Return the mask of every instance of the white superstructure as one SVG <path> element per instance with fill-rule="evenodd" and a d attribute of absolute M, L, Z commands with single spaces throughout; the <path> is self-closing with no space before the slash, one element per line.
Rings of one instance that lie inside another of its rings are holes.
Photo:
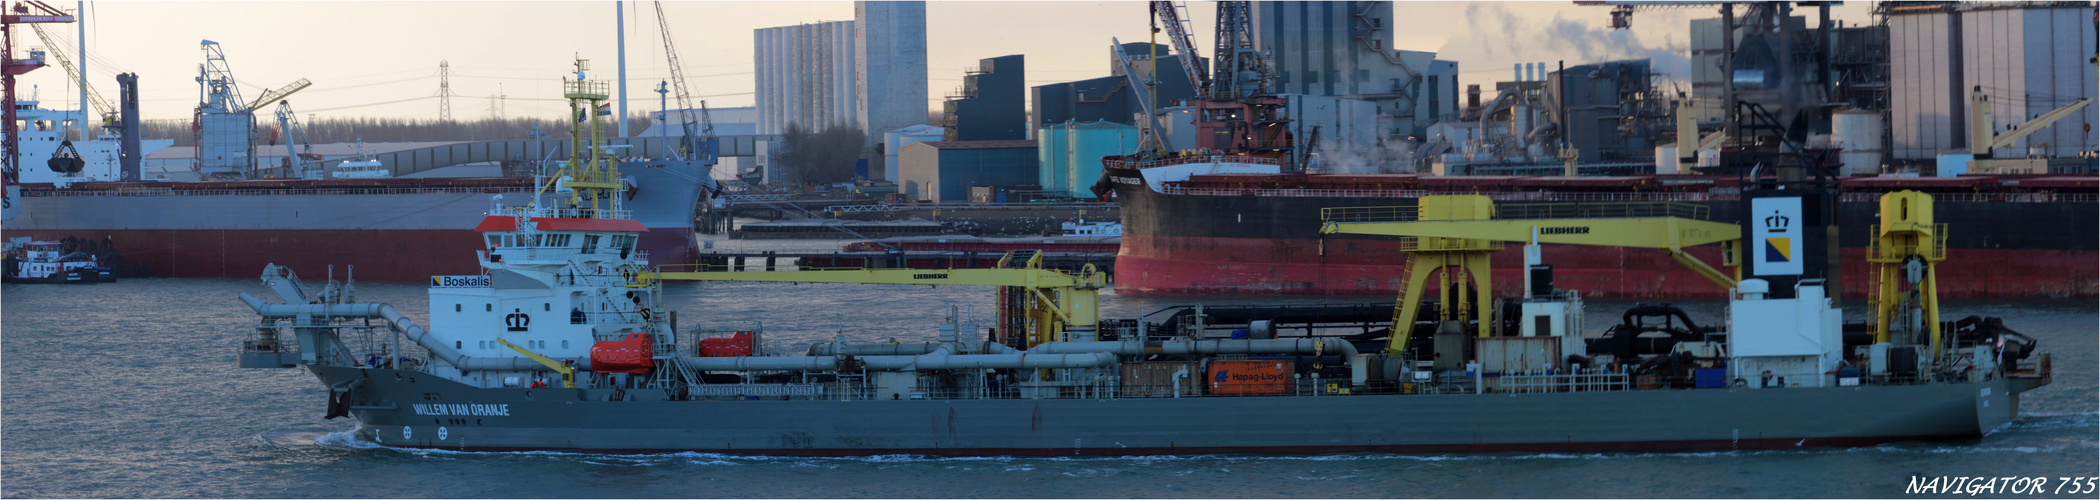
<path fill-rule="evenodd" d="M 75 182 L 104 182 L 123 181 L 119 155 L 120 143 L 117 137 L 105 137 L 92 140 L 75 140 L 72 144 L 85 162 L 84 170 L 74 174 L 65 174 L 49 169 L 47 162 L 64 141 L 68 131 L 77 129 L 76 122 L 84 116 L 79 111 L 47 109 L 39 107 L 39 100 L 16 101 L 18 119 L 22 124 L 20 135 L 20 183 L 53 183 L 62 187 Z M 140 158 L 172 145 L 174 140 L 140 140 Z"/>

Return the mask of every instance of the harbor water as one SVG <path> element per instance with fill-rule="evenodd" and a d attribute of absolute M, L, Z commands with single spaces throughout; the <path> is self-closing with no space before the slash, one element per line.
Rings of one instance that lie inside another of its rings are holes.
<path fill-rule="evenodd" d="M 1529 497 L 1908 497 L 1908 487 L 1920 477 L 2046 477 L 2052 489 L 2062 478 L 2100 476 L 2100 393 L 2096 393 L 2096 328 L 2100 311 L 2092 299 L 1950 303 L 1942 317 L 1998 316 L 2054 354 L 2055 383 L 2023 395 L 2017 421 L 1981 439 L 1840 449 L 1618 454 L 1445 454 L 1229 455 L 1093 458 L 880 456 L 851 458 L 782 458 L 696 453 L 630 456 L 559 453 L 467 453 L 395 450 L 358 440 L 352 419 L 323 420 L 324 388 L 302 369 L 236 369 L 233 357 L 256 317 L 234 297 L 240 292 L 275 297 L 256 279 L 140 279 L 100 285 L 4 285 L 0 295 L 0 497 Z M 951 305 L 989 325 L 992 295 L 988 288 L 734 283 L 668 284 L 666 307 L 679 311 L 681 325 L 743 330 L 759 325 L 774 352 L 841 337 L 851 341 L 929 341 Z M 1104 317 L 1130 317 L 1173 305 L 1390 301 L 1390 297 L 1325 298 L 1121 296 L 1103 293 Z M 423 283 L 358 282 L 356 300 L 391 303 L 418 322 L 428 316 Z M 1600 333 L 1631 303 L 1593 302 L 1587 306 L 1590 334 Z M 1682 304 L 1697 319 L 1719 322 L 1723 303 Z M 1232 415 L 1190 415 L 1186 425 L 1197 426 Z M 315 286 L 326 269 L 298 269 Z M 1978 497 L 2040 496 L 2006 490 Z"/>

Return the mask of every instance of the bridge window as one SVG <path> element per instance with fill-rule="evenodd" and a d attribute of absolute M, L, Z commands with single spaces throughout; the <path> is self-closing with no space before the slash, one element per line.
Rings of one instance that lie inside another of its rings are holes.
<path fill-rule="evenodd" d="M 600 236 L 598 235 L 584 235 L 581 253 L 589 254 L 594 253 L 599 244 Z"/>

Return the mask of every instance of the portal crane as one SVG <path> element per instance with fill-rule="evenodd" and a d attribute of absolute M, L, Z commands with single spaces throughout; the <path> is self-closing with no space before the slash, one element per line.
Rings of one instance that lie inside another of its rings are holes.
<path fill-rule="evenodd" d="M 1722 288 L 1735 288 L 1736 280 L 1683 252 L 1687 247 L 1741 240 L 1741 226 L 1704 220 L 1704 207 L 1674 203 L 1549 204 L 1496 207 L 1485 195 L 1438 195 L 1419 198 L 1417 207 L 1324 208 L 1322 234 L 1351 234 L 1407 237 L 1402 250 L 1410 254 L 1406 283 L 1397 304 L 1390 350 L 1401 351 L 1421 301 L 1421 289 L 1432 274 L 1440 275 L 1439 285 L 1457 300 L 1439 301 L 1439 320 L 1480 320 L 1479 336 L 1490 336 L 1491 286 L 1488 256 L 1501 248 L 1496 242 L 1519 242 L 1656 248 Z M 1453 293 L 1466 287 L 1469 276 L 1474 287 L 1474 298 Z M 1527 265 L 1539 265 L 1535 246 L 1527 249 Z"/>
<path fill-rule="evenodd" d="M 75 15 L 39 1 L 15 1 L 0 12 L 0 91 L 9 105 L 0 108 L 0 130 L 4 130 L 0 144 L 0 176 L 8 185 L 17 182 L 19 177 L 19 130 L 14 125 L 17 121 L 15 83 L 17 76 L 44 66 L 44 50 L 31 49 L 26 59 L 15 59 L 13 52 L 12 27 L 17 24 L 68 23 L 77 21 Z"/>
<path fill-rule="evenodd" d="M 681 107 L 679 121 L 683 135 L 679 155 L 700 160 L 704 165 L 711 166 L 717 162 L 717 150 L 716 139 L 704 99 L 695 107 L 688 91 L 686 81 L 672 35 L 660 1 L 653 3 L 666 49 L 666 54 L 671 73 L 671 83 Z M 700 114 L 697 123 L 689 111 L 698 109 Z"/>
<path fill-rule="evenodd" d="M 1001 317 L 1017 319 L 1025 332 L 1005 332 L 1010 335 L 1024 333 L 1026 344 L 1031 347 L 1044 342 L 1093 339 L 1067 336 L 1092 337 L 1100 320 L 1098 293 L 1106 284 L 1106 276 L 1089 264 L 1076 273 L 1042 268 L 1040 251 L 1024 259 L 1012 253 L 1002 259 L 1000 267 L 987 269 L 840 269 L 752 272 L 702 271 L 669 271 L 664 269 L 693 266 L 661 266 L 637 275 L 629 287 L 647 287 L 662 281 L 714 281 L 942 285 L 968 285 L 997 286 L 1027 295 L 1028 300 L 1002 305 Z"/>

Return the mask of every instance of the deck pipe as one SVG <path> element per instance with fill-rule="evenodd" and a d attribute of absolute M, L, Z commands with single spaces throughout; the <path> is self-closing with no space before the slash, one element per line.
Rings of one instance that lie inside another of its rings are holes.
<path fill-rule="evenodd" d="M 1116 360 L 1114 354 L 1097 352 L 1093 353 L 1049 354 L 1035 353 L 983 354 L 950 354 L 943 349 L 925 354 L 913 356 L 860 356 L 852 358 L 865 364 L 866 369 L 881 371 L 947 370 L 964 369 L 1061 369 L 1112 366 Z M 681 357 L 680 361 L 685 367 L 698 371 L 787 371 L 791 370 L 824 371 L 837 369 L 840 359 L 835 356 L 794 356 L 790 357 Z"/>
<path fill-rule="evenodd" d="M 1321 353 L 1341 356 L 1345 359 L 1353 359 L 1358 352 L 1348 341 L 1338 338 L 1299 338 L 1291 339 L 1207 340 L 1167 340 L 1154 345 L 1133 341 L 1057 342 L 1042 343 L 1029 350 L 1033 353 L 1109 353 L 1128 356 L 1156 354 L 1238 354 Z"/>
<path fill-rule="evenodd" d="M 264 318 L 294 318 L 303 314 L 314 318 L 335 317 L 383 319 L 393 329 L 402 333 L 405 337 L 428 350 L 432 356 L 460 370 L 537 371 L 548 369 L 534 360 L 522 357 L 484 358 L 470 357 L 428 335 L 425 331 L 390 305 L 382 303 L 326 304 L 270 304 L 243 291 L 239 298 Z M 590 364 L 588 357 L 578 358 L 550 358 L 559 361 L 572 361 L 575 369 L 588 371 Z"/>

